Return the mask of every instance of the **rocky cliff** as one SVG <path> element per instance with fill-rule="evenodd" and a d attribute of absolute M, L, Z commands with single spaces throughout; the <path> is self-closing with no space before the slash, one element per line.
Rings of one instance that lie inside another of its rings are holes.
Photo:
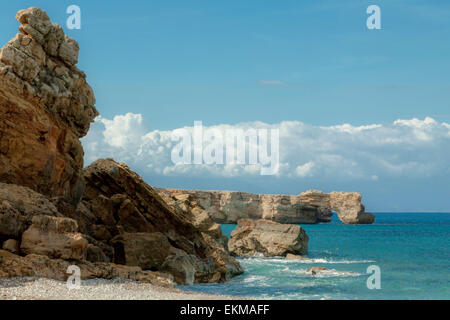
<path fill-rule="evenodd" d="M 364 207 L 361 202 L 361 194 L 353 192 L 333 192 L 328 194 L 313 190 L 305 192 L 299 195 L 277 195 L 255 194 L 232 191 L 213 191 L 191 190 L 167 189 L 156 189 L 160 192 L 164 190 L 171 193 L 174 197 L 179 198 L 189 196 L 193 198 L 210 216 L 216 223 L 236 223 L 240 218 L 261 219 L 266 219 L 282 223 L 305 224 L 311 224 L 321 222 L 326 222 L 331 221 L 332 211 L 336 212 L 340 220 L 348 224 L 366 224 L 374 222 L 374 215 L 365 212 Z"/>
<path fill-rule="evenodd" d="M 347 224 L 372 224 L 375 218 L 373 214 L 365 212 L 365 208 L 361 201 L 362 199 L 362 194 L 355 192 L 337 192 L 325 193 L 315 190 L 309 190 L 309 191 L 302 193 L 298 196 L 299 200 L 303 203 L 317 207 L 320 211 L 322 209 L 335 211 L 341 221 Z"/>
<path fill-rule="evenodd" d="M 203 210 L 190 203 L 182 203 L 169 195 L 165 196 L 171 207 L 135 173 L 126 166 L 110 159 L 97 161 L 83 170 L 83 150 L 79 139 L 88 132 L 90 124 L 98 113 L 94 106 L 95 98 L 84 73 L 75 66 L 78 59 L 78 43 L 65 35 L 61 27 L 52 23 L 45 12 L 36 7 L 18 11 L 16 18 L 21 24 L 20 33 L 0 50 L 0 247 L 0 277 L 21 276 L 49 277 L 63 280 L 67 278 L 66 268 L 72 264 L 80 267 L 82 278 L 109 278 L 120 277 L 166 285 L 176 283 L 187 284 L 195 282 L 222 282 L 243 271 L 238 262 L 230 256 L 220 229 Z"/>
<path fill-rule="evenodd" d="M 78 44 L 64 33 L 61 27 L 52 23 L 45 12 L 35 7 L 17 12 L 16 18 L 21 24 L 19 33 L 0 50 L 0 138 L 0 181 L 22 185 L 48 196 L 61 196 L 75 205 L 82 196 L 84 185 L 82 174 L 84 153 L 79 139 L 88 132 L 90 124 L 98 113 L 94 106 L 95 102 L 93 91 L 87 83 L 85 74 L 75 66 L 78 59 Z"/>

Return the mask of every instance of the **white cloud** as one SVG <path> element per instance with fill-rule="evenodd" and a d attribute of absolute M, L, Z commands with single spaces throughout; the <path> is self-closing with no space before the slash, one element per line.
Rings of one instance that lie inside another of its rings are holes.
<path fill-rule="evenodd" d="M 124 115 L 118 115 L 113 118 L 113 120 L 110 120 L 100 117 L 97 120 L 105 126 L 105 130 L 103 131 L 103 135 L 108 144 L 114 147 L 118 147 L 125 148 L 131 144 L 140 143 L 140 141 L 144 132 L 142 125 L 142 115 L 138 114 L 128 113 Z"/>
<path fill-rule="evenodd" d="M 404 120 L 400 119 L 388 124 L 371 124 L 363 126 L 355 126 L 348 124 L 325 127 L 306 124 L 298 121 L 286 121 L 276 124 L 268 124 L 260 122 L 241 123 L 233 125 L 225 124 L 209 127 L 223 132 L 227 129 L 240 128 L 245 130 L 249 128 L 260 129 L 279 129 L 280 141 L 280 162 L 278 176 L 300 179 L 323 179 L 376 181 L 388 177 L 427 177 L 435 175 L 450 174 L 450 124 L 440 123 L 428 117 L 423 120 L 417 119 Z M 199 176 L 212 175 L 222 177 L 244 176 L 249 177 L 260 174 L 260 165 L 223 165 L 175 165 L 171 160 L 171 150 L 175 144 L 171 139 L 171 131 L 146 130 L 143 125 L 143 119 L 140 114 L 128 114 L 116 116 L 111 120 L 99 117 L 93 125 L 89 133 L 83 140 L 86 165 L 99 158 L 109 157 L 132 165 L 142 174 L 154 174 L 178 176 Z M 185 128 L 191 131 L 193 126 Z"/>
<path fill-rule="evenodd" d="M 296 167 L 296 172 L 297 176 L 301 177 L 305 177 L 312 176 L 314 167 L 314 162 L 308 162 L 304 164 Z"/>
<path fill-rule="evenodd" d="M 402 120 L 400 119 L 395 121 L 394 124 L 397 125 L 405 126 L 422 129 L 423 128 L 429 128 L 435 126 L 437 123 L 434 119 L 430 117 L 426 117 L 423 121 L 416 118 L 415 118 L 408 120 Z"/>

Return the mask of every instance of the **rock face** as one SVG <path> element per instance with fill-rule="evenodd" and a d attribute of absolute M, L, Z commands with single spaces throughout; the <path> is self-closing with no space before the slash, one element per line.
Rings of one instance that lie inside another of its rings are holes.
<path fill-rule="evenodd" d="M 179 197 L 174 196 L 170 193 L 162 189 L 156 190 L 164 201 L 180 215 L 187 217 L 192 225 L 201 232 L 203 239 L 208 245 L 206 255 L 215 261 L 216 272 L 212 280 L 220 280 L 223 274 L 226 279 L 234 275 L 242 273 L 243 270 L 238 262 L 234 258 L 230 257 L 228 250 L 228 238 L 222 234 L 221 227 L 211 219 L 206 211 L 190 196 L 182 195 Z M 198 273 L 199 278 L 208 279 L 208 264 L 202 264 Z"/>
<path fill-rule="evenodd" d="M 304 203 L 320 208 L 334 210 L 337 214 L 341 221 L 347 224 L 369 224 L 373 223 L 375 217 L 373 214 L 365 212 L 365 208 L 361 201 L 362 197 L 360 193 L 352 192 L 332 192 L 328 194 L 314 190 L 310 190 L 299 195 L 300 200 Z"/>
<path fill-rule="evenodd" d="M 47 256 L 32 254 L 23 257 L 4 250 L 0 250 L 0 278 L 4 278 L 24 276 L 31 277 L 42 277 L 56 279 L 62 281 L 66 281 L 70 275 L 67 272 L 68 267 L 74 262 L 60 259 L 51 259 Z M 93 263 L 85 261 L 77 261 L 76 265 L 80 268 L 81 274 L 81 279 L 103 278 L 108 279 L 121 278 L 139 281 L 167 287 L 174 287 L 173 277 L 164 273 L 143 271 L 138 267 L 132 267 L 107 263 Z"/>
<path fill-rule="evenodd" d="M 88 222 L 86 233 L 105 246 L 112 246 L 113 256 L 111 256 L 112 261 L 119 264 L 136 265 L 144 269 L 164 271 L 172 274 L 177 282 L 183 283 L 226 281 L 232 276 L 243 272 L 238 262 L 230 257 L 223 245 L 220 227 L 210 220 L 209 215 L 194 214 L 195 210 L 188 205 L 182 209 L 178 206 L 177 200 L 167 196 L 168 204 L 148 185 L 135 173 L 126 166 L 107 158 L 107 160 L 98 160 L 86 168 L 84 172 L 86 183 L 86 189 L 83 198 L 82 204 L 94 214 L 95 218 Z"/>
<path fill-rule="evenodd" d="M 98 113 L 94 107 L 95 99 L 84 73 L 75 66 L 78 59 L 78 43 L 65 35 L 61 27 L 52 23 L 45 12 L 36 7 L 18 11 L 16 18 L 21 24 L 20 33 L 0 50 L 0 248 L 0 277 L 25 276 L 49 277 L 61 280 L 67 279 L 67 266 L 74 265 L 80 266 L 82 279 L 120 277 L 164 285 L 185 284 L 196 282 L 221 282 L 243 272 L 238 262 L 229 255 L 220 227 L 211 220 L 208 214 L 192 203 L 184 204 L 169 194 L 165 197 L 170 206 L 148 185 L 125 165 L 109 160 L 98 160 L 83 171 L 83 150 L 79 139 L 88 133 L 90 124 Z"/>
<path fill-rule="evenodd" d="M 43 215 L 33 217 L 32 224 L 22 235 L 20 250 L 25 254 L 34 254 L 45 255 L 52 258 L 70 259 L 81 260 L 85 259 L 88 245 L 88 242 L 83 235 L 77 232 L 78 226 L 75 220 L 68 218 L 54 217 Z"/>
<path fill-rule="evenodd" d="M 240 219 L 236 228 L 231 234 L 228 246 L 231 253 L 237 256 L 248 257 L 262 254 L 267 257 L 270 256 L 285 256 L 288 254 L 305 254 L 308 249 L 308 237 L 303 229 L 299 225 L 282 224 L 267 220 Z"/>
<path fill-rule="evenodd" d="M 78 44 L 64 33 L 61 27 L 52 23 L 45 12 L 37 8 L 31 8 L 17 12 L 16 18 L 21 23 L 20 32 L 0 50 L 0 126 L 0 181 L 25 186 L 45 195 L 63 197 L 75 205 L 82 196 L 84 185 L 82 177 L 83 159 L 83 150 L 79 139 L 86 134 L 93 119 L 98 114 L 94 106 L 95 100 L 92 89 L 86 82 L 86 75 L 75 66 L 78 59 Z"/>
<path fill-rule="evenodd" d="M 304 223 L 308 224 L 317 223 L 323 221 L 329 221 L 332 213 L 325 210 L 319 212 L 318 208 L 301 202 L 297 196 L 283 195 L 276 195 L 254 194 L 242 192 L 230 191 L 212 191 L 190 190 L 166 189 L 176 197 L 190 196 L 205 210 L 216 223 L 236 223 L 240 218 L 261 219 L 271 220 L 282 223 Z"/>
<path fill-rule="evenodd" d="M 13 239 L 9 239 L 5 241 L 4 240 L 2 247 L 2 249 L 10 252 L 15 254 L 19 253 L 19 245 L 17 240 Z"/>
<path fill-rule="evenodd" d="M 19 240 L 23 232 L 31 225 L 33 217 L 37 215 L 58 216 L 62 217 L 63 215 L 59 213 L 54 205 L 44 196 L 28 188 L 11 184 L 0 183 L 0 241 L 10 238 Z"/>
<path fill-rule="evenodd" d="M 360 224 L 372 223 L 374 219 L 373 215 L 364 211 L 364 207 L 361 202 L 361 194 L 350 192 L 333 192 L 328 194 L 317 191 L 308 191 L 297 196 L 291 195 L 277 195 L 255 194 L 232 191 L 213 191 L 191 190 L 166 189 L 166 191 L 177 197 L 190 196 L 202 207 L 216 223 L 236 223 L 240 218 L 261 219 L 271 220 L 282 223 L 303 224 L 311 224 L 331 221 L 332 211 L 336 211 L 337 215 L 344 223 L 355 224 Z"/>

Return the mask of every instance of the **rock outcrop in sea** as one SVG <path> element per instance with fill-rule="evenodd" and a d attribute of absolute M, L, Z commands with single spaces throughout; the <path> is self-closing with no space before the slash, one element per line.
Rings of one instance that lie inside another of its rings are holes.
<path fill-rule="evenodd" d="M 364 206 L 361 201 L 362 197 L 360 193 L 354 192 L 338 192 L 324 193 L 320 191 L 311 190 L 297 195 L 277 195 L 255 194 L 233 191 L 212 191 L 169 189 L 155 189 L 159 192 L 163 191 L 170 192 L 175 198 L 182 198 L 188 196 L 192 197 L 209 215 L 216 223 L 234 223 L 243 218 L 272 220 L 279 223 L 308 224 L 331 221 L 332 211 L 336 212 L 340 220 L 347 224 L 369 224 L 374 222 L 374 215 L 366 212 Z"/>
<path fill-rule="evenodd" d="M 125 165 L 109 159 L 96 161 L 83 170 L 83 149 L 79 139 L 88 133 L 90 124 L 98 113 L 94 106 L 95 102 L 94 93 L 86 81 L 86 75 L 76 67 L 79 48 L 76 41 L 65 35 L 61 27 L 51 23 L 45 11 L 35 8 L 18 11 L 16 18 L 21 24 L 20 33 L 0 50 L 0 246 L 0 277 L 25 276 L 47 277 L 62 280 L 67 279 L 67 267 L 74 264 L 80 268 L 82 278 L 109 278 L 120 277 L 162 285 L 187 284 L 198 282 L 222 282 L 243 271 L 238 262 L 229 255 L 220 227 L 202 210 L 187 206 L 169 195 L 166 200 L 174 202 L 169 206 L 151 187 Z"/>
<path fill-rule="evenodd" d="M 228 246 L 230 253 L 237 256 L 246 257 L 251 257 L 260 254 L 264 255 L 265 257 L 282 256 L 289 254 L 306 254 L 308 249 L 308 237 L 303 229 L 299 225 L 282 224 L 268 220 L 261 219 L 257 220 L 247 219 L 240 219 L 236 228 L 231 234 Z"/>

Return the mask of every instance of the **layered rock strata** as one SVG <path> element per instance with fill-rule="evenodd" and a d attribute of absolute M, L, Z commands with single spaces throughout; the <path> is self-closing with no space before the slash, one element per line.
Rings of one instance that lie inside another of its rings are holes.
<path fill-rule="evenodd" d="M 79 48 L 77 43 L 65 34 L 60 26 L 51 23 L 46 13 L 38 8 L 31 8 L 17 12 L 16 18 L 21 23 L 20 32 L 0 50 L 0 125 L 0 181 L 22 185 L 48 196 L 60 196 L 75 205 L 82 196 L 84 185 L 82 174 L 84 153 L 79 139 L 88 132 L 90 124 L 98 113 L 94 106 L 95 102 L 93 91 L 86 81 L 86 75 L 76 67 Z"/>
<path fill-rule="evenodd" d="M 365 208 L 361 201 L 362 199 L 362 194 L 355 192 L 337 192 L 325 193 L 315 190 L 310 190 L 300 194 L 299 198 L 301 202 L 306 204 L 311 205 L 323 210 L 332 210 L 336 212 L 341 221 L 347 224 L 372 224 L 375 218 L 373 214 L 365 212 Z"/>
<path fill-rule="evenodd" d="M 333 192 L 328 194 L 317 191 L 308 191 L 296 196 L 294 195 L 277 195 L 255 194 L 233 191 L 215 191 L 193 190 L 169 189 L 156 189 L 159 190 L 165 190 L 176 197 L 190 196 L 197 202 L 199 206 L 205 210 L 214 221 L 218 223 L 236 223 L 240 218 L 261 219 L 270 220 L 281 223 L 304 224 L 311 224 L 331 221 L 332 211 L 336 212 L 340 220 L 345 223 L 354 224 L 361 224 L 372 223 L 374 220 L 374 215 L 365 212 L 364 207 L 361 202 L 361 194 L 353 192 Z"/>

